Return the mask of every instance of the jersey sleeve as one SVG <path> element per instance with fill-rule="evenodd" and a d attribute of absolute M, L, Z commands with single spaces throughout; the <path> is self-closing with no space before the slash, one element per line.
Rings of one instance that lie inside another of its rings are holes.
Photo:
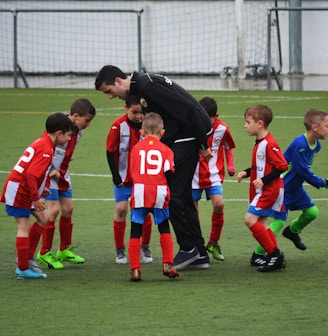
<path fill-rule="evenodd" d="M 279 145 L 275 142 L 271 142 L 268 146 L 267 148 L 268 160 L 270 160 L 275 168 L 282 171 L 286 171 L 288 169 L 288 165 L 286 160 L 283 154 L 280 149 Z"/>
<path fill-rule="evenodd" d="M 309 167 L 308 158 L 306 154 L 306 152 L 299 148 L 294 147 L 294 149 L 289 152 L 291 163 L 297 175 L 303 179 L 305 181 L 311 185 L 317 188 L 321 188 L 325 186 L 325 181 L 322 177 L 318 176 L 313 172 L 311 171 Z"/>
<path fill-rule="evenodd" d="M 120 143 L 120 125 L 114 122 L 112 125 L 107 137 L 106 146 L 106 150 L 109 152 L 116 152 L 118 147 Z"/>

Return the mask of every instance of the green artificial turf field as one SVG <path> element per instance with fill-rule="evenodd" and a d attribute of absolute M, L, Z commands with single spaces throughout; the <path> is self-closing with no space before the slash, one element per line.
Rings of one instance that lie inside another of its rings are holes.
<path fill-rule="evenodd" d="M 249 259 L 257 243 L 242 221 L 247 208 L 248 182 L 237 183 L 235 177 L 227 177 L 223 186 L 225 202 L 225 223 L 220 244 L 226 259 L 222 265 L 212 261 L 210 269 L 199 271 L 181 271 L 178 281 L 170 281 L 161 273 L 161 254 L 157 229 L 154 225 L 151 246 L 154 262 L 143 266 L 141 283 L 130 283 L 129 278 L 129 265 L 115 265 L 115 250 L 112 228 L 112 220 L 115 207 L 112 183 L 105 153 L 105 141 L 112 121 L 123 113 L 123 101 L 115 99 L 111 101 L 103 94 L 94 90 L 0 89 L 0 133 L 1 139 L 0 180 L 1 190 L 5 178 L 27 146 L 42 133 L 47 114 L 57 111 L 68 112 L 72 101 L 82 97 L 90 99 L 97 109 L 96 117 L 81 139 L 70 167 L 73 183 L 74 213 L 73 243 L 79 246 L 77 253 L 86 258 L 86 263 L 82 265 L 65 264 L 64 270 L 44 270 L 49 275 L 46 280 L 17 281 L 14 276 L 15 264 L 15 239 L 17 227 L 14 220 L 6 215 L 4 205 L 0 203 L 0 336 L 15 335 L 128 336 L 165 336 L 218 335 L 222 336 L 325 335 L 328 329 L 327 287 L 328 265 L 326 257 L 328 250 L 327 243 L 328 191 L 306 186 L 320 210 L 319 217 L 301 234 L 308 247 L 306 251 L 298 251 L 291 242 L 279 235 L 278 240 L 287 260 L 287 267 L 284 271 L 262 274 L 250 266 Z M 237 172 L 249 167 L 254 138 L 248 136 L 244 128 L 243 114 L 246 108 L 259 103 L 268 104 L 274 112 L 274 119 L 269 129 L 275 136 L 283 151 L 295 136 L 304 132 L 302 118 L 307 109 L 314 107 L 328 111 L 328 92 L 266 92 L 262 91 L 242 92 L 199 92 L 191 92 L 198 100 L 206 95 L 216 98 L 222 120 L 229 124 L 237 146 L 234 152 Z M 312 168 L 319 176 L 328 177 L 328 140 L 322 142 L 322 150 L 316 158 Z M 209 237 L 212 208 L 210 202 L 202 201 L 200 205 L 201 224 L 205 241 Z M 55 231 L 54 252 L 58 247 L 58 230 Z M 289 221 L 299 214 L 290 212 Z M 128 227 L 125 240 L 127 245 L 129 233 Z"/>

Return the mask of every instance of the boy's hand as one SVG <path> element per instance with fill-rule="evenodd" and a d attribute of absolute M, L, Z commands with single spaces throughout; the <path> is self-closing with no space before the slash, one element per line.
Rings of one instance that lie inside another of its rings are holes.
<path fill-rule="evenodd" d="M 34 210 L 37 211 L 44 211 L 46 209 L 46 205 L 44 201 L 40 199 L 38 200 L 33 202 Z"/>
<path fill-rule="evenodd" d="M 213 153 L 210 148 L 205 149 L 207 150 L 201 149 L 199 150 L 199 154 L 200 156 L 206 158 L 204 159 L 209 160 L 213 157 Z"/>
<path fill-rule="evenodd" d="M 263 179 L 258 178 L 256 179 L 252 182 L 255 188 L 257 189 L 261 188 L 264 184 L 262 180 Z"/>
<path fill-rule="evenodd" d="M 241 182 L 242 179 L 247 177 L 247 173 L 244 171 L 242 171 L 238 173 L 237 177 L 237 181 L 240 182 Z"/>
<path fill-rule="evenodd" d="M 58 170 L 54 169 L 49 173 L 49 177 L 52 178 L 59 178 L 60 176 L 60 172 Z"/>
<path fill-rule="evenodd" d="M 42 195 L 42 197 L 46 197 L 50 195 L 51 193 L 51 192 L 48 188 L 44 188 Z"/>

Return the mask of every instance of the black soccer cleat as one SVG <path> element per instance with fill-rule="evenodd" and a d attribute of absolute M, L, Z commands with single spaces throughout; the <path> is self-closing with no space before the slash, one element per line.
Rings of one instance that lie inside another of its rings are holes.
<path fill-rule="evenodd" d="M 254 251 L 251 257 L 250 262 L 251 266 L 258 266 L 256 267 L 263 266 L 265 264 L 266 260 L 266 256 L 264 255 L 256 254 Z"/>
<path fill-rule="evenodd" d="M 277 248 L 275 248 L 275 249 L 271 254 L 267 255 L 266 261 L 264 265 L 259 267 L 257 270 L 260 272 L 270 272 L 272 271 L 284 269 L 286 266 L 286 262 L 284 258 L 284 254 Z"/>
<path fill-rule="evenodd" d="M 303 241 L 302 241 L 300 237 L 297 233 L 293 233 L 290 229 L 290 226 L 287 226 L 283 231 L 282 233 L 284 237 L 292 241 L 296 247 L 297 248 L 301 250 L 306 250 L 307 248 L 307 247 Z"/>

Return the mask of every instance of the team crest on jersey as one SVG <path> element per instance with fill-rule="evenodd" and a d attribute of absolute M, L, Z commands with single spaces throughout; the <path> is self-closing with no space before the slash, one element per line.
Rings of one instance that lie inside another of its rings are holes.
<path fill-rule="evenodd" d="M 218 136 L 214 138 L 214 142 L 215 144 L 219 144 L 221 142 L 222 138 L 221 136 Z"/>
<path fill-rule="evenodd" d="M 265 156 L 263 152 L 258 152 L 257 154 L 257 158 L 258 160 L 262 160 L 266 157 Z"/>
<path fill-rule="evenodd" d="M 147 102 L 144 98 L 140 98 L 140 103 L 143 108 L 147 108 L 148 107 L 148 103 Z"/>

